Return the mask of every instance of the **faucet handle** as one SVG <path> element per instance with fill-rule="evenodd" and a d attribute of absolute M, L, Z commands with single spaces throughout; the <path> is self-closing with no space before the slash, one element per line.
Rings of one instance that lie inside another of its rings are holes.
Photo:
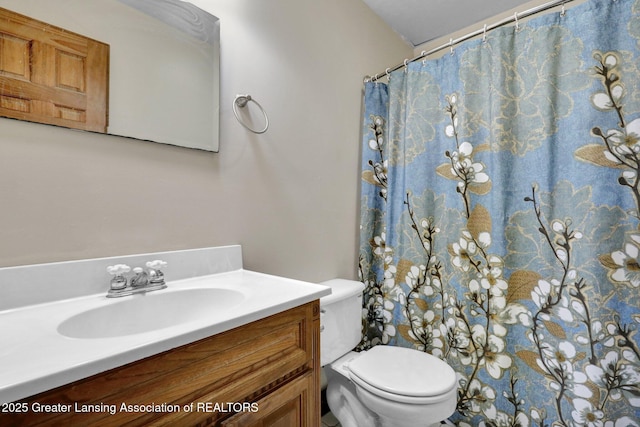
<path fill-rule="evenodd" d="M 109 266 L 107 268 L 107 272 L 112 275 L 116 276 L 120 276 L 127 273 L 131 271 L 131 267 L 125 264 L 115 264 L 117 265 Z"/>
<path fill-rule="evenodd" d="M 151 283 L 163 285 L 164 283 L 164 275 L 161 270 L 167 266 L 167 262 L 160 260 L 155 260 L 147 262 L 146 265 L 149 270 L 150 281 Z"/>
<path fill-rule="evenodd" d="M 152 260 L 154 261 L 150 261 L 146 262 L 146 266 L 151 269 L 155 270 L 159 270 L 164 268 L 168 265 L 165 261 L 159 260 Z"/>
<path fill-rule="evenodd" d="M 123 275 L 131 271 L 131 267 L 127 265 L 123 264 L 118 264 L 107 267 L 107 272 L 113 276 L 114 276 L 110 283 L 110 288 L 113 290 L 117 290 L 125 288 L 127 284 L 127 279 Z"/>

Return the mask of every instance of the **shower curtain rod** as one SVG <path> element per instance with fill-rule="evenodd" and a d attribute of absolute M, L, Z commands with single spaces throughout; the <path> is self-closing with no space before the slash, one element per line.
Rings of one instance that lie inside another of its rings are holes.
<path fill-rule="evenodd" d="M 514 22 L 518 25 L 518 20 L 562 5 L 563 9 L 562 13 L 564 14 L 564 5 L 575 0 L 554 0 L 521 12 L 516 12 L 513 16 L 509 17 L 490 25 L 485 25 L 483 28 L 467 34 L 457 39 L 450 39 L 449 43 L 444 44 L 429 51 L 424 51 L 419 55 L 411 59 L 405 59 L 405 61 L 393 67 L 388 68 L 383 72 L 370 76 L 365 76 L 364 82 L 374 82 L 394 71 L 398 70 L 408 65 L 408 63 L 421 60 L 435 53 L 448 48 L 453 48 L 453 46 L 462 42 L 478 36 L 486 34 L 486 32 Z"/>

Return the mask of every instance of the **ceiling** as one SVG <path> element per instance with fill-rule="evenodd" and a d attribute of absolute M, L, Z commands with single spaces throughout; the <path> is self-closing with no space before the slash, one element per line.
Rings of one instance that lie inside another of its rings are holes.
<path fill-rule="evenodd" d="M 452 33 L 476 23 L 490 23 L 485 20 L 526 3 L 531 0 L 363 0 L 368 6 L 413 47 Z"/>

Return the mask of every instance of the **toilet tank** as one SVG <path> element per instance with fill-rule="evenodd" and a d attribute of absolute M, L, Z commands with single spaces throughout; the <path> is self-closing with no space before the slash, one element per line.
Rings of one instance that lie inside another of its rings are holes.
<path fill-rule="evenodd" d="M 364 284 L 357 281 L 342 279 L 334 279 L 320 283 L 331 288 L 331 294 L 320 299 L 321 317 L 321 367 L 336 360 L 350 351 L 361 341 L 362 333 L 362 295 L 364 288 Z"/>

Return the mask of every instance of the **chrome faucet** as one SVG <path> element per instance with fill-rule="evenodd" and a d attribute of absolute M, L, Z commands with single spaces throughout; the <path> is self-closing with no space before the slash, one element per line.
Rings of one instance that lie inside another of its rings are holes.
<path fill-rule="evenodd" d="M 113 276 L 110 282 L 110 288 L 107 294 L 108 298 L 122 297 L 139 293 L 144 293 L 166 288 L 167 286 L 164 279 L 164 275 L 161 270 L 167 266 L 166 262 L 159 260 L 154 260 L 146 263 L 147 270 L 137 267 L 133 269 L 134 276 L 128 280 L 125 275 L 133 270 L 128 265 L 122 264 L 118 264 L 107 267 L 107 272 Z"/>

